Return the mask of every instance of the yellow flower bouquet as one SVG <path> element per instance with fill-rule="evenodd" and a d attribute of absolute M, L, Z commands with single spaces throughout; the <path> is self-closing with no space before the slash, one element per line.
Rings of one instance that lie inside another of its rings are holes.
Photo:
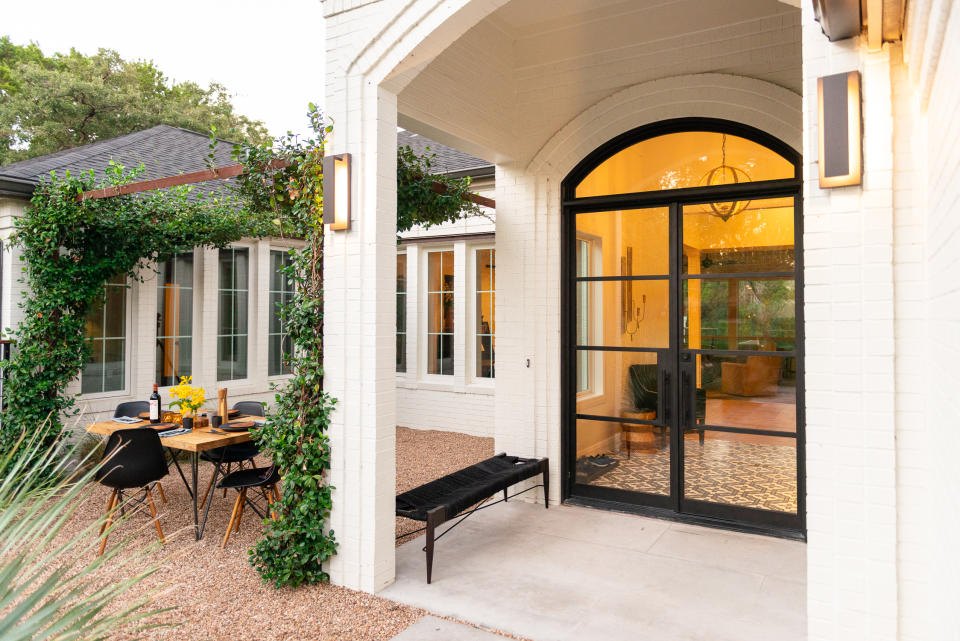
<path fill-rule="evenodd" d="M 204 388 L 192 386 L 192 376 L 182 376 L 179 384 L 170 388 L 170 396 L 176 400 L 170 401 L 170 407 L 176 406 L 180 408 L 182 414 L 186 416 L 195 414 L 203 405 L 206 401 Z"/>

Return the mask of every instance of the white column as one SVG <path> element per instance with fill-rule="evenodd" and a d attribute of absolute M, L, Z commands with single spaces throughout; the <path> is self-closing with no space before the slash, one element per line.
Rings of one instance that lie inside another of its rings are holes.
<path fill-rule="evenodd" d="M 365 82 L 363 78 L 350 76 L 328 94 L 327 106 L 335 128 L 327 153 L 352 153 L 352 218 L 350 231 L 327 232 L 325 243 L 324 287 L 325 291 L 325 390 L 337 399 L 330 429 L 331 445 L 331 482 L 334 488 L 331 522 L 340 548 L 328 566 L 333 583 L 374 593 L 394 580 L 395 410 L 396 145 L 396 97 Z"/>
<path fill-rule="evenodd" d="M 888 50 L 868 53 L 857 39 L 829 44 L 813 18 L 811 5 L 803 4 L 804 99 L 804 295 L 805 333 L 808 634 L 810 640 L 880 641 L 898 639 L 897 534 L 894 329 L 892 101 Z M 863 185 L 823 190 L 819 188 L 817 157 L 817 77 L 857 69 L 862 72 L 863 148 Z"/>

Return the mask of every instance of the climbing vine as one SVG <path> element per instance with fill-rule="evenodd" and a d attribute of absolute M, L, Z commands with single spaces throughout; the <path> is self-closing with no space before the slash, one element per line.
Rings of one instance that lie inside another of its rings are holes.
<path fill-rule="evenodd" d="M 51 446 L 61 437 L 64 419 L 75 412 L 75 398 L 66 392 L 70 382 L 76 379 L 90 355 L 84 332 L 85 317 L 102 292 L 104 283 L 118 276 L 139 280 L 173 255 L 200 247 L 222 248 L 242 238 L 284 234 L 304 240 L 303 248 L 290 250 L 290 264 L 283 271 L 295 289 L 292 301 L 280 310 L 294 349 L 286 357 L 293 376 L 277 390 L 275 407 L 255 438 L 272 458 L 283 478 L 283 496 L 261 539 L 250 552 L 252 562 L 266 582 L 292 586 L 326 580 L 323 564 L 338 549 L 334 533 L 328 527 L 332 488 L 327 483 L 330 455 L 327 431 L 336 401 L 323 391 L 323 286 L 322 163 L 327 128 L 319 111 L 311 105 L 312 137 L 303 140 L 287 135 L 271 145 L 237 145 L 233 154 L 247 171 L 236 179 L 236 195 L 210 197 L 190 187 L 80 201 L 83 191 L 133 182 L 142 172 L 110 164 L 102 181 L 96 181 L 92 172 L 78 176 L 50 177 L 37 188 L 26 214 L 17 221 L 12 243 L 21 249 L 26 293 L 21 303 L 25 319 L 10 334 L 18 347 L 6 367 L 5 406 L 0 434 L 0 453 L 9 452 L 21 434 L 37 430 L 48 418 L 52 424 L 47 439 Z M 431 156 L 419 156 L 406 148 L 398 150 L 398 231 L 430 226 L 480 212 L 468 199 L 469 179 L 451 179 L 431 174 Z"/>
<path fill-rule="evenodd" d="M 323 391 L 323 186 L 322 163 L 326 135 L 330 130 L 319 111 L 311 105 L 312 137 L 304 141 L 287 135 L 271 147 L 240 145 L 234 154 L 248 171 L 238 179 L 243 199 L 255 208 L 270 211 L 276 225 L 306 242 L 304 248 L 290 250 L 291 264 L 283 270 L 296 292 L 290 303 L 281 307 L 282 320 L 293 345 L 292 355 L 286 355 L 293 376 L 278 390 L 267 424 L 257 431 L 257 442 L 269 453 L 283 479 L 283 493 L 274 519 L 267 522 L 265 533 L 250 551 L 250 560 L 265 581 L 273 582 L 277 587 L 319 582 L 328 579 L 322 564 L 337 551 L 336 537 L 328 525 L 333 489 L 326 481 L 331 459 L 328 430 L 336 401 Z M 447 180 L 430 174 L 431 158 L 415 155 L 409 148 L 398 149 L 398 231 L 421 225 L 427 227 L 479 211 L 467 198 L 469 180 Z M 442 194 L 434 188 L 434 181 L 443 181 Z"/>
<path fill-rule="evenodd" d="M 8 379 L 4 389 L 4 408 L 0 439 L 0 453 L 9 452 L 20 435 L 37 430 L 49 418 L 51 425 L 45 436 L 51 445 L 61 437 L 64 418 L 75 412 L 75 397 L 65 392 L 69 383 L 76 379 L 89 355 L 84 329 L 85 315 L 102 292 L 105 281 L 122 275 L 132 280 L 142 279 L 155 263 L 196 247 L 223 247 L 241 238 L 268 234 L 272 227 L 267 217 L 250 214 L 233 196 L 207 197 L 187 187 L 134 196 L 128 195 L 81 201 L 77 198 L 83 191 L 135 181 L 142 169 L 128 170 L 111 162 L 102 181 L 96 181 L 92 172 L 76 176 L 50 177 L 39 184 L 24 215 L 16 220 L 12 244 L 20 249 L 25 289 L 20 305 L 25 319 L 9 334 L 16 344 L 13 356 L 5 366 Z"/>

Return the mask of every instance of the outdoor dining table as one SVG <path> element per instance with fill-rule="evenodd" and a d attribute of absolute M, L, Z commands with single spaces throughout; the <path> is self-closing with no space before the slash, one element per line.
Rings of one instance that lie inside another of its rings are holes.
<path fill-rule="evenodd" d="M 201 452 L 253 440 L 249 431 L 225 433 L 212 432 L 209 426 L 194 429 L 190 432 L 161 438 L 162 444 L 168 448 L 188 452 L 190 456 L 192 479 L 192 489 L 184 475 L 174 455 L 173 460 L 191 496 L 193 505 L 193 515 L 196 540 L 200 540 L 203 534 L 207 514 L 215 492 L 209 492 L 203 522 L 199 518 L 198 495 L 198 478 L 199 458 Z M 86 425 L 87 433 L 109 436 L 116 430 L 152 426 L 148 420 L 129 424 L 115 422 L 110 419 Z M 240 415 L 227 422 L 259 420 L 263 417 Z M 165 427 L 167 431 L 176 427 Z"/>

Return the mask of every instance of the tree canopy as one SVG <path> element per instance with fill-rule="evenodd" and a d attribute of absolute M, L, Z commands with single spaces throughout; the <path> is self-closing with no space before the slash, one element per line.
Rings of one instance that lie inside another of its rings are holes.
<path fill-rule="evenodd" d="M 236 113 L 225 88 L 216 82 L 204 87 L 192 82 L 173 82 L 150 61 L 126 61 L 115 51 L 103 48 L 90 57 L 72 49 L 68 54 L 45 55 L 36 44 L 18 45 L 0 36 L 0 165 L 38 156 L 164 124 L 178 126 L 197 131 L 208 131 L 212 128 L 228 139 L 260 143 L 270 141 L 264 124 Z"/>

